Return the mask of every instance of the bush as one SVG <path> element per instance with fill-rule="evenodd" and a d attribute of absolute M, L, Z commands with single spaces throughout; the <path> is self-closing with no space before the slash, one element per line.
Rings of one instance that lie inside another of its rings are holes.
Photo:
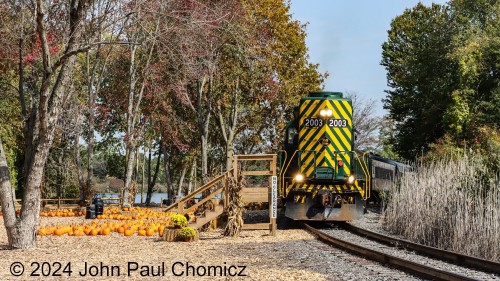
<path fill-rule="evenodd" d="M 194 229 L 190 227 L 183 227 L 179 232 L 177 236 L 177 239 L 181 241 L 194 241 L 197 235 L 197 231 Z"/>
<path fill-rule="evenodd" d="M 171 217 L 171 223 L 174 228 L 182 228 L 187 226 L 187 220 L 185 216 L 181 214 L 176 214 Z"/>

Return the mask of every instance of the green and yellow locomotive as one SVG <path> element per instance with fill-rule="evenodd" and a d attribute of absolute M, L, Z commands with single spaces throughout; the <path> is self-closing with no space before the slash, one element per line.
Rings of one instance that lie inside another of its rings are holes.
<path fill-rule="evenodd" d="M 356 153 L 354 147 L 354 130 L 352 120 L 353 111 L 351 99 L 343 98 L 342 92 L 314 92 L 300 99 L 300 105 L 294 109 L 294 119 L 287 124 L 284 147 L 280 163 L 280 191 L 286 210 L 284 215 L 295 220 L 347 221 L 356 219 L 363 215 L 365 202 L 370 195 L 370 172 L 362 156 Z"/>

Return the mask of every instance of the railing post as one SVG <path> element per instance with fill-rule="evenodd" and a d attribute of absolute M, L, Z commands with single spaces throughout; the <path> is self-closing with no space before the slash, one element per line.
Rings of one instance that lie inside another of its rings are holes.
<path fill-rule="evenodd" d="M 238 177 L 238 156 L 234 156 L 233 167 L 233 174 L 236 181 Z"/>
<path fill-rule="evenodd" d="M 58 209 L 60 209 L 61 201 L 61 199 L 59 195 L 58 198 L 57 203 Z"/>
<path fill-rule="evenodd" d="M 229 194 L 228 189 L 228 176 L 229 172 L 226 172 L 224 179 L 223 198 L 224 196 L 224 209 L 227 209 L 228 205 L 229 196 L 227 195 Z"/>
<path fill-rule="evenodd" d="M 184 212 L 184 204 L 183 200 L 179 200 L 177 204 L 178 204 L 178 214 L 183 214 Z"/>

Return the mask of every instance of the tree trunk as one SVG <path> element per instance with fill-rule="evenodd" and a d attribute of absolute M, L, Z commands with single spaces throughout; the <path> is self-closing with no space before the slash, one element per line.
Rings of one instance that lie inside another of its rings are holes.
<path fill-rule="evenodd" d="M 125 184 L 124 189 L 122 206 L 125 207 L 129 207 L 131 206 L 130 201 L 130 192 L 132 180 L 132 176 L 134 168 L 135 160 L 135 148 L 131 146 L 127 145 L 127 156 L 126 167 Z"/>
<path fill-rule="evenodd" d="M 87 178 L 85 188 L 83 193 L 85 202 L 90 202 L 93 188 L 93 167 L 94 145 L 94 123 L 93 110 L 95 106 L 95 98 L 92 94 L 89 98 L 89 103 L 90 111 L 88 121 L 88 135 L 87 144 L 88 142 L 87 151 Z M 92 93 L 94 91 L 89 91 Z"/>
<path fill-rule="evenodd" d="M 203 96 L 205 85 L 207 82 L 207 78 L 203 78 L 202 80 L 198 82 L 197 89 L 197 107 L 198 127 L 200 135 L 201 143 L 201 159 L 202 181 L 202 185 L 208 181 L 208 142 L 209 124 L 211 112 L 210 111 L 210 97 L 206 97 L 207 103 L 206 107 L 208 107 L 205 113 L 203 107 Z M 208 95 L 210 92 L 210 82 L 209 86 Z"/>
<path fill-rule="evenodd" d="M 6 156 L 3 147 L 1 138 L 0 140 L 0 196 L 2 204 L 2 210 L 3 214 L 4 224 L 7 230 L 9 245 L 12 245 L 13 238 L 12 235 L 13 230 L 16 224 L 15 207 L 15 201 L 11 184 L 10 177 L 9 169 L 7 163 Z"/>
<path fill-rule="evenodd" d="M 169 154 L 166 150 L 166 146 L 165 145 L 164 158 L 164 166 L 167 189 L 168 199 L 171 203 L 172 202 L 173 194 L 172 189 L 173 189 L 172 185 L 172 181 L 170 167 L 170 163 Z"/>
<path fill-rule="evenodd" d="M 231 106 L 230 106 L 227 119 L 225 119 L 221 106 L 217 107 L 219 123 L 221 131 L 224 141 L 226 145 L 226 170 L 230 170 L 232 168 L 233 148 L 233 141 L 234 141 L 238 118 L 238 102 L 239 84 L 239 80 L 237 79 L 234 93 L 231 98 L 232 98 Z"/>
<path fill-rule="evenodd" d="M 82 116 L 79 114 L 76 124 L 76 129 L 77 133 L 75 135 L 73 145 L 74 152 L 75 156 L 74 158 L 77 171 L 77 175 L 79 184 L 79 204 L 82 206 L 86 204 L 85 199 L 85 193 L 86 185 L 83 173 L 83 168 L 81 158 L 80 148 L 79 141 L 81 129 Z"/>
<path fill-rule="evenodd" d="M 141 193 L 141 200 L 140 202 L 142 206 L 143 202 L 143 196 L 144 188 L 146 183 L 145 176 L 145 168 L 146 162 L 145 145 L 143 148 L 144 152 L 143 154 L 142 171 L 142 176 Z M 151 147 L 149 147 L 149 156 L 151 152 Z"/>
<path fill-rule="evenodd" d="M 190 174 L 188 187 L 187 194 L 189 194 L 193 192 L 193 188 L 196 178 L 195 180 L 196 164 L 196 159 L 194 156 L 193 161 Z"/>
<path fill-rule="evenodd" d="M 179 181 L 177 195 L 177 200 L 179 200 L 182 196 L 182 189 L 184 182 L 185 175 L 188 167 L 188 164 L 187 164 L 183 167 Z"/>
<path fill-rule="evenodd" d="M 158 146 L 157 156 L 157 160 L 154 173 L 152 176 L 151 171 L 151 149 L 149 153 L 148 170 L 148 185 L 146 201 L 146 205 L 149 206 L 151 203 L 152 195 L 154 186 L 155 186 L 159 172 L 161 154 L 163 143 L 161 137 Z"/>

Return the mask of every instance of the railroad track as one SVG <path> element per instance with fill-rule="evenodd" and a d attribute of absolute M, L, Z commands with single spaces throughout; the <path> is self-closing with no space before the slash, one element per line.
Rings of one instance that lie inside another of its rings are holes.
<path fill-rule="evenodd" d="M 383 243 L 399 247 L 404 247 L 408 246 L 408 249 L 430 256 L 439 257 L 439 259 L 444 259 L 455 262 L 463 266 L 466 265 L 485 271 L 492 272 L 496 274 L 500 271 L 500 265 L 492 262 L 453 253 L 433 248 L 430 250 L 425 250 L 427 247 L 401 240 L 375 233 L 349 225 L 345 226 L 350 235 L 348 239 L 341 239 L 327 233 L 323 230 L 317 229 L 308 224 L 302 223 L 303 227 L 315 235 L 321 240 L 333 246 L 347 250 L 368 259 L 379 262 L 422 277 L 437 280 L 500 280 L 500 275 L 476 273 L 461 274 L 422 263 L 409 260 L 409 259 L 390 254 L 385 251 L 376 250 L 369 246 L 361 246 L 369 243 L 362 240 L 371 241 L 365 236 Z M 355 239 L 350 239 L 354 236 L 359 236 Z"/>
<path fill-rule="evenodd" d="M 500 263 L 461 254 L 419 244 L 404 240 L 391 237 L 357 227 L 351 224 L 344 224 L 343 228 L 351 232 L 385 244 L 414 251 L 427 256 L 454 263 L 458 265 L 474 268 L 483 271 L 485 271 L 500 275 Z"/>

